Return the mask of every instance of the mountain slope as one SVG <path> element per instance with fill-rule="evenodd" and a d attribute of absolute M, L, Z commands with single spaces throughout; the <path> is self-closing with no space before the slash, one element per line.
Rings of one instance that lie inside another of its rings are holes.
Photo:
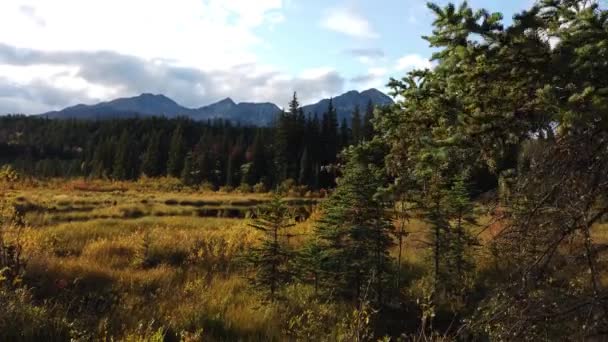
<path fill-rule="evenodd" d="M 221 118 L 245 124 L 262 125 L 266 125 L 270 124 L 281 110 L 279 107 L 271 103 L 241 103 L 237 104 L 229 98 L 216 103 L 194 110 L 191 117 L 196 120 L 204 120 L 216 118 Z"/>
<path fill-rule="evenodd" d="M 346 118 L 350 125 L 350 118 L 356 106 L 358 106 L 363 114 L 366 109 L 369 102 L 376 106 L 382 106 L 389 105 L 394 103 L 390 97 L 375 89 L 370 89 L 362 92 L 354 91 L 350 91 L 334 98 L 332 100 L 337 113 L 339 122 Z M 303 107 L 305 113 L 314 115 L 315 113 L 320 118 L 327 109 L 329 104 L 329 99 L 324 99 L 315 104 L 309 105 Z"/>
<path fill-rule="evenodd" d="M 164 95 L 155 95 L 146 93 L 135 97 L 118 99 L 91 105 L 81 104 L 66 108 L 60 111 L 49 112 L 41 115 L 51 118 L 60 119 L 74 118 L 83 119 L 101 119 L 126 118 L 140 116 L 162 116 L 169 117 L 186 116 L 196 120 L 205 120 L 219 118 L 252 125 L 269 125 L 275 120 L 276 116 L 282 109 L 272 103 L 252 103 L 248 102 L 236 103 L 230 98 L 199 108 L 193 109 L 182 106 Z M 371 89 L 363 92 L 350 91 L 333 99 L 333 103 L 336 108 L 339 120 L 345 118 L 349 120 L 354 108 L 358 105 L 363 112 L 370 101 L 375 105 L 385 105 L 393 103 L 390 97 L 375 89 Z M 306 114 L 316 114 L 320 116 L 328 107 L 329 99 L 324 99 L 315 104 L 302 107 Z"/>
<path fill-rule="evenodd" d="M 57 118 L 61 119 L 66 118 L 98 119 L 113 118 L 123 118 L 137 116 L 143 116 L 162 115 L 168 117 L 174 117 L 182 115 L 190 116 L 192 110 L 181 106 L 171 99 L 163 95 L 156 95 L 145 93 L 136 97 L 126 98 L 121 98 L 106 102 L 99 103 L 94 105 L 85 105 L 81 104 L 58 111 L 41 114 L 50 118 Z"/>

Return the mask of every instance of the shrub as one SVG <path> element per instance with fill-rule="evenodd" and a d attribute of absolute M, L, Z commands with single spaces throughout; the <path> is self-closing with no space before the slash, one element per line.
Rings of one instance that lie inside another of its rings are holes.
<path fill-rule="evenodd" d="M 239 193 L 248 194 L 246 193 L 251 193 L 253 190 L 252 186 L 246 183 L 242 183 L 237 190 Z"/>
<path fill-rule="evenodd" d="M 295 180 L 291 179 L 286 179 L 279 185 L 277 191 L 281 194 L 288 194 L 296 185 L 296 184 Z"/>
<path fill-rule="evenodd" d="M 71 330 L 67 321 L 50 313 L 43 307 L 34 306 L 30 293 L 22 285 L 21 278 L 25 270 L 26 262 L 22 255 L 23 248 L 20 237 L 23 231 L 23 220 L 13 206 L 4 201 L 0 201 L 0 331 L 0 341 L 57 341 L 72 340 Z"/>
<path fill-rule="evenodd" d="M 232 186 L 226 185 L 227 186 L 222 186 L 219 188 L 219 192 L 226 193 L 230 193 L 234 191 L 234 188 Z"/>
<path fill-rule="evenodd" d="M 20 177 L 19 176 L 18 172 L 10 165 L 6 165 L 0 168 L 0 182 L 13 183 L 18 181 Z"/>
<path fill-rule="evenodd" d="M 207 192 L 213 192 L 217 190 L 217 187 L 213 184 L 207 181 L 205 182 L 203 182 L 199 187 L 200 191 Z"/>
<path fill-rule="evenodd" d="M 286 303 L 281 310 L 283 315 L 287 320 L 283 328 L 283 332 L 288 336 L 294 340 L 311 341 L 316 341 L 331 340 L 331 332 L 337 321 L 336 316 L 339 310 L 336 305 L 320 301 L 316 295 L 314 289 L 310 286 L 296 284 L 285 288 L 284 295 Z"/>
<path fill-rule="evenodd" d="M 30 294 L 25 289 L 9 290 L 4 290 L 0 285 L 0 302 L 2 305 L 2 310 L 0 310 L 0 341 L 68 341 L 73 340 L 73 334 L 71 330 L 69 322 L 65 319 L 49 312 L 45 307 L 33 306 Z"/>
<path fill-rule="evenodd" d="M 14 206 L 5 201 L 0 201 L 0 282 L 5 281 L 3 285 L 11 287 L 16 285 L 19 282 L 24 270 L 26 262 L 23 256 L 23 247 L 21 237 L 23 234 L 24 223 L 23 216 L 16 210 Z"/>
<path fill-rule="evenodd" d="M 267 188 L 264 183 L 260 182 L 253 186 L 253 192 L 258 193 L 265 193 L 268 191 Z"/>

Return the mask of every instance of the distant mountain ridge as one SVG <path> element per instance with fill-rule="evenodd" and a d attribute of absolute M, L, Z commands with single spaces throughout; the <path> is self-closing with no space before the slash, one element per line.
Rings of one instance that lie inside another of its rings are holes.
<path fill-rule="evenodd" d="M 253 103 L 247 102 L 235 103 L 232 99 L 227 98 L 212 104 L 198 108 L 188 108 L 181 105 L 164 95 L 145 93 L 138 96 L 118 99 L 91 105 L 80 104 L 75 106 L 68 107 L 62 110 L 45 113 L 39 115 L 54 119 L 68 119 L 72 118 L 98 120 L 108 119 L 153 116 L 164 116 L 170 118 L 185 116 L 199 121 L 220 118 L 242 123 L 262 126 L 271 124 L 282 109 L 274 103 Z M 345 118 L 349 119 L 356 106 L 360 107 L 363 112 L 370 101 L 374 105 L 388 105 L 393 103 L 392 99 L 376 89 L 370 89 L 362 92 L 351 91 L 333 98 L 333 104 L 337 111 L 339 120 Z M 329 99 L 324 99 L 314 104 L 303 106 L 304 112 L 312 115 L 316 114 L 320 116 L 328 108 Z"/>
<path fill-rule="evenodd" d="M 339 96 L 332 98 L 332 104 L 336 110 L 339 124 L 345 117 L 350 122 L 351 116 L 356 106 L 360 108 L 362 116 L 370 102 L 376 106 L 382 106 L 389 105 L 394 103 L 390 97 L 376 89 L 373 88 L 362 92 L 354 91 L 350 91 Z M 315 114 L 320 117 L 327 109 L 329 104 L 330 99 L 323 99 L 315 104 L 303 106 L 303 109 L 306 114 Z"/>

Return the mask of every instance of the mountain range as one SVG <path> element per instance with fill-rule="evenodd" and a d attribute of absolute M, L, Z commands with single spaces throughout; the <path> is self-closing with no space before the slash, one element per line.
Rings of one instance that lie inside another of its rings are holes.
<path fill-rule="evenodd" d="M 220 118 L 251 125 L 270 125 L 282 109 L 274 103 L 257 103 L 247 102 L 235 103 L 232 99 L 228 98 L 212 104 L 198 108 L 188 108 L 181 105 L 164 95 L 144 93 L 138 96 L 127 98 L 122 98 L 90 105 L 81 104 L 56 111 L 49 112 L 39 115 L 54 119 L 67 119 L 71 118 L 101 120 L 103 119 L 154 116 L 176 117 L 181 116 L 186 116 L 196 120 L 203 120 Z M 350 91 L 332 99 L 338 115 L 339 120 L 345 119 L 349 120 L 356 106 L 360 107 L 363 112 L 370 101 L 373 105 L 380 106 L 392 104 L 392 98 L 375 89 L 370 89 L 362 92 Z M 328 109 L 329 99 L 324 99 L 316 103 L 303 106 L 303 110 L 307 114 L 320 116 Z"/>

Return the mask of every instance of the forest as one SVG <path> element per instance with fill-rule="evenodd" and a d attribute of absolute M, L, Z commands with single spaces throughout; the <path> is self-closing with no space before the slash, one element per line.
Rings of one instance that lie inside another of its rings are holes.
<path fill-rule="evenodd" d="M 59 121 L 17 116 L 0 118 L 3 166 L 0 176 L 3 191 L 0 242 L 0 311 L 0 340 L 253 341 L 601 341 L 608 338 L 608 77 L 608 10 L 597 0 L 540 0 L 505 24 L 502 14 L 470 7 L 467 3 L 427 6 L 434 16 L 433 31 L 423 38 L 435 49 L 433 69 L 415 70 L 388 83 L 397 102 L 391 106 L 355 111 L 352 122 L 338 123 L 331 105 L 320 118 L 302 113 L 296 95 L 272 128 L 243 127 L 226 122 L 198 122 L 157 118 L 102 121 Z"/>
<path fill-rule="evenodd" d="M 219 119 L 200 122 L 189 119 L 144 118 L 121 120 L 51 120 L 43 117 L 13 116 L 0 116 L 0 158 L 3 163 L 10 164 L 19 172 L 40 178 L 79 177 L 119 180 L 135 180 L 141 176 L 154 177 L 169 176 L 182 179 L 186 185 L 216 188 L 260 185 L 267 190 L 289 179 L 296 183 L 314 189 L 327 188 L 335 186 L 336 170 L 322 167 L 336 164 L 339 151 L 347 146 L 371 139 L 373 135 L 372 119 L 374 108 L 371 102 L 363 109 L 355 108 L 350 121 L 338 122 L 336 111 L 331 101 L 326 111 L 320 115 L 304 112 L 295 93 L 287 111 L 280 113 L 273 127 L 243 126 Z"/>

